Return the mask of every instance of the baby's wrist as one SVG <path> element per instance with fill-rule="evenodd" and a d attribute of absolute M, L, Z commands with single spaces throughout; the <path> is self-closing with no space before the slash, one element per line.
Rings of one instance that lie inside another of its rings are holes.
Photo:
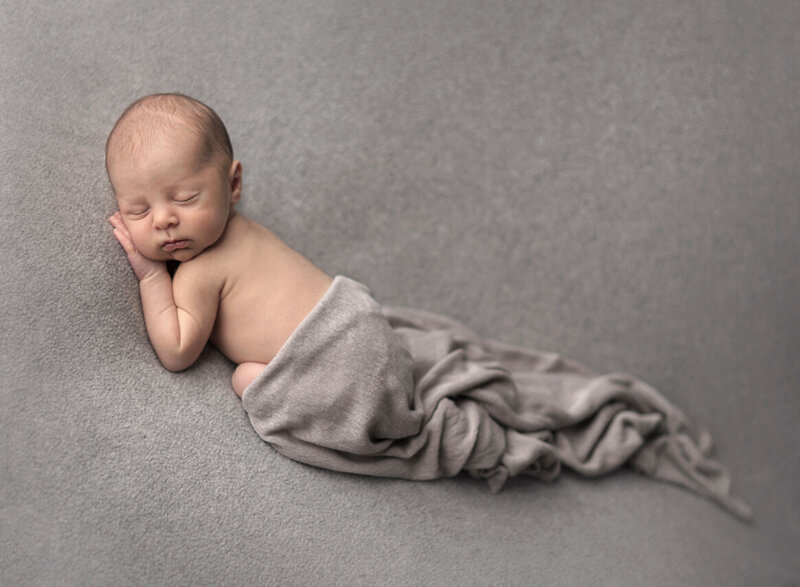
<path fill-rule="evenodd" d="M 160 263 L 161 267 L 153 268 L 148 271 L 140 277 L 138 276 L 140 284 L 145 283 L 156 281 L 165 277 L 169 278 L 169 274 L 166 267 L 166 263 Z"/>

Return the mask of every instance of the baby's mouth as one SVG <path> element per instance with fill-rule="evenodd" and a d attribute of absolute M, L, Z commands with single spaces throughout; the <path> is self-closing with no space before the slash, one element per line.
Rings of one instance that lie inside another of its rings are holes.
<path fill-rule="evenodd" d="M 189 241 L 185 239 L 180 240 L 176 240 L 170 241 L 165 242 L 162 246 L 166 251 L 172 251 L 184 248 L 189 245 Z"/>

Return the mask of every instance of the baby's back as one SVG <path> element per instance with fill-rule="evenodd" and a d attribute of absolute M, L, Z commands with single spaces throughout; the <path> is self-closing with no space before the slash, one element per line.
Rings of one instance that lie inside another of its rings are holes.
<path fill-rule="evenodd" d="M 300 254 L 289 247 L 268 229 L 236 213 L 230 220 L 222 238 L 215 246 L 203 253 L 205 269 L 221 278 L 220 302 L 211 340 L 227 357 L 238 364 L 248 361 L 267 363 L 272 359 L 299 324 L 314 307 L 331 285 L 332 279 Z"/>

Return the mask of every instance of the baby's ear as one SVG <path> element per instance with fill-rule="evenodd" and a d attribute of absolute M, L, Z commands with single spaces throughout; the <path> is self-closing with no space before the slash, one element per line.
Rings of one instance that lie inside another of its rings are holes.
<path fill-rule="evenodd" d="M 243 186 L 242 177 L 242 166 L 239 160 L 233 160 L 229 173 L 229 183 L 231 191 L 231 203 L 237 203 L 241 196 Z"/>

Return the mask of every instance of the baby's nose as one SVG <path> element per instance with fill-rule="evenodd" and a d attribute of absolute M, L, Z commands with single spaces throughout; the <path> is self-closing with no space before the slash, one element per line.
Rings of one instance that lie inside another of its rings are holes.
<path fill-rule="evenodd" d="M 164 229 L 178 224 L 178 217 L 170 207 L 160 207 L 153 210 L 153 223 L 155 228 Z"/>

